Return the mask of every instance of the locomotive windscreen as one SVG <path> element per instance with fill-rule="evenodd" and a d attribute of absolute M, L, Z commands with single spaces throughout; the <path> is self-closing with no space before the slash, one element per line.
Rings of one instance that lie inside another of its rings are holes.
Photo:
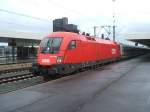
<path fill-rule="evenodd" d="M 59 37 L 47 37 L 49 38 L 44 38 L 41 42 L 41 50 L 40 48 L 41 51 L 39 52 L 44 53 L 49 53 L 54 54 L 58 53 L 60 48 L 61 42 L 63 38 Z"/>

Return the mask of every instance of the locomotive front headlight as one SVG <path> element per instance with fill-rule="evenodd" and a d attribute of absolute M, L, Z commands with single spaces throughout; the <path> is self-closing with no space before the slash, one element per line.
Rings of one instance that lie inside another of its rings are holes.
<path fill-rule="evenodd" d="M 62 56 L 58 56 L 57 59 L 56 63 L 57 61 L 57 63 L 61 63 L 63 58 Z"/>

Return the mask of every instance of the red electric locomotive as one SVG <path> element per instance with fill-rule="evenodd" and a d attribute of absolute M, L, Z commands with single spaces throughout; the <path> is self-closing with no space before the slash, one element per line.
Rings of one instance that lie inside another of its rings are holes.
<path fill-rule="evenodd" d="M 69 73 L 81 69 L 85 67 L 90 67 L 106 62 L 118 59 L 121 56 L 120 52 L 120 48 L 119 44 L 116 43 L 109 40 L 106 40 L 78 34 L 69 32 L 56 32 L 49 35 L 42 40 L 39 46 L 36 63 L 34 64 L 33 69 L 34 73 L 39 73 L 44 75 L 63 74 Z"/>

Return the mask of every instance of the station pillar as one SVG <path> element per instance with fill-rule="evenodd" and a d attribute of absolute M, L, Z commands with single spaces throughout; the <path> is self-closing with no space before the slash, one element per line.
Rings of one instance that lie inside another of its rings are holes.
<path fill-rule="evenodd" d="M 16 41 L 15 39 L 11 39 L 8 44 L 8 45 L 12 47 L 12 60 L 15 61 L 15 53 Z"/>

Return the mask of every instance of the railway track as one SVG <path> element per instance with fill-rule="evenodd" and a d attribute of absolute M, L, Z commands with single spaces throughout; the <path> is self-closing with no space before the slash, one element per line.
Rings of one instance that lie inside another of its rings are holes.
<path fill-rule="evenodd" d="M 14 76 L 10 77 L 0 78 L 0 84 L 6 83 L 10 82 L 17 81 L 30 78 L 35 77 L 33 74 L 22 74 L 24 75 Z"/>
<path fill-rule="evenodd" d="M 30 74 L 32 72 L 28 71 L 31 69 L 17 69 L 19 70 L 6 71 L 1 72 L 0 74 L 0 78 L 4 78 L 9 77 L 17 76 L 25 74 Z"/>
<path fill-rule="evenodd" d="M 13 91 L 27 87 L 28 87 L 39 84 L 44 82 L 44 80 L 42 76 L 32 74 L 29 70 L 17 70 L 19 71 L 14 71 L 16 72 L 12 71 L 7 73 L 4 73 L 0 74 L 0 94 L 1 94 Z"/>
<path fill-rule="evenodd" d="M 13 82 L 16 81 L 22 80 L 35 77 L 38 75 L 34 75 L 28 70 L 30 69 L 25 68 L 27 69 L 20 69 L 13 71 L 15 70 L 2 72 L 0 74 L 0 84 Z"/>
<path fill-rule="evenodd" d="M 32 67 L 32 63 L 19 63 L 17 64 L 12 64 L 4 65 L 0 65 L 0 74 L 4 72 L 9 72 L 23 69 L 28 69 Z"/>

